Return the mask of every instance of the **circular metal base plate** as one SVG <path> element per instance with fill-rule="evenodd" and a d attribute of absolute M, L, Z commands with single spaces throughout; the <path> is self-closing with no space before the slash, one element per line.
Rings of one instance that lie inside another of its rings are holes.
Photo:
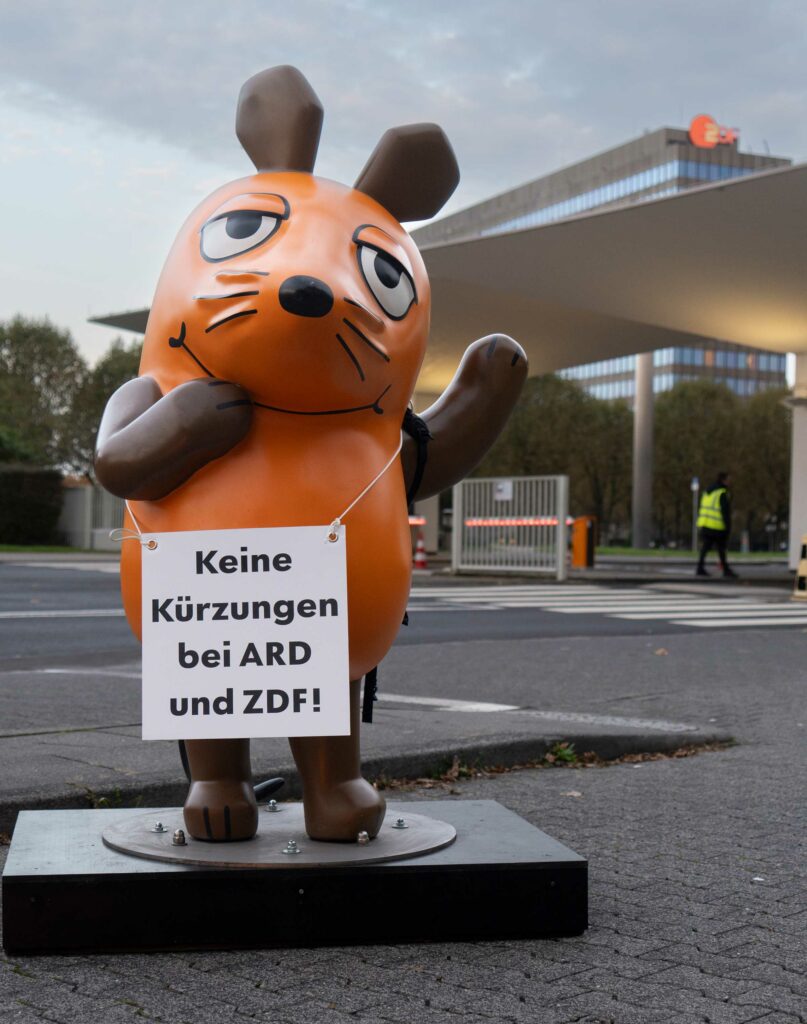
<path fill-rule="evenodd" d="M 284 868 L 362 864 L 409 858 L 433 852 L 451 844 L 456 837 L 456 829 L 448 823 L 419 814 L 405 814 L 406 828 L 395 828 L 396 817 L 388 814 L 377 837 L 366 844 L 314 841 L 305 832 L 302 803 L 281 803 L 276 812 L 260 810 L 258 832 L 253 839 L 241 842 L 217 843 L 199 841 L 187 837 L 185 846 L 173 846 L 172 841 L 174 830 L 185 828 L 181 809 L 160 810 L 127 818 L 103 830 L 102 837 L 105 845 L 121 853 L 154 860 L 179 864 L 228 868 Z M 298 853 L 284 853 L 290 840 L 297 846 Z M 161 821 L 166 831 L 153 832 L 157 821 Z"/>

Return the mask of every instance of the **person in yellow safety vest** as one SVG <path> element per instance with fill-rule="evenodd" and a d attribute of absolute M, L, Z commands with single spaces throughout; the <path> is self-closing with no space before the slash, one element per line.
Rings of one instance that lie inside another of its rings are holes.
<path fill-rule="evenodd" d="M 731 516 L 730 497 L 728 490 L 730 480 L 728 472 L 722 472 L 717 475 L 715 483 L 701 494 L 697 526 L 701 531 L 701 550 L 696 575 L 701 576 L 710 576 L 705 567 L 705 559 L 713 544 L 717 550 L 724 578 L 738 576 L 728 565 L 726 554 L 730 531 Z"/>

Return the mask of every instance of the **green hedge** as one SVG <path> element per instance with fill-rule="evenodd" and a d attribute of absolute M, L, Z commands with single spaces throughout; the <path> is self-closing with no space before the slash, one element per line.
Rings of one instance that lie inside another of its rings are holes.
<path fill-rule="evenodd" d="M 62 504 L 62 477 L 59 471 L 16 465 L 0 465 L 0 543 L 21 544 L 50 543 L 57 538 L 57 526 Z"/>

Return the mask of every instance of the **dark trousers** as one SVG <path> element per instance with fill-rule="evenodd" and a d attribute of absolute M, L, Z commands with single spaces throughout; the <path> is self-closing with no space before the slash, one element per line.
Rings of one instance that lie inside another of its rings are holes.
<path fill-rule="evenodd" d="M 717 531 L 706 528 L 702 528 L 701 533 L 701 547 L 699 559 L 699 567 L 704 568 L 705 559 L 712 546 L 716 547 L 721 566 L 724 570 L 728 568 L 727 564 L 726 553 L 729 536 L 728 531 Z"/>

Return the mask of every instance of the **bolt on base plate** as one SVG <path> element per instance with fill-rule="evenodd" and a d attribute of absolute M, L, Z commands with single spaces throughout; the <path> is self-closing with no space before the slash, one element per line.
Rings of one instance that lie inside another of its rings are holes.
<path fill-rule="evenodd" d="M 106 846 L 123 854 L 171 863 L 234 867 L 267 868 L 297 866 L 374 863 L 420 856 L 445 847 L 456 839 L 456 831 L 453 825 L 424 815 L 408 814 L 405 820 L 399 816 L 383 823 L 378 835 L 371 840 L 367 831 L 360 831 L 353 842 L 346 843 L 311 840 L 305 830 L 302 803 L 283 803 L 283 814 L 260 815 L 258 832 L 252 840 L 241 842 L 203 842 L 186 835 L 184 845 L 174 841 L 174 834 L 184 829 L 183 813 L 180 808 L 160 810 L 162 832 L 154 830 L 155 813 L 137 815 L 108 825 L 101 834 Z"/>

